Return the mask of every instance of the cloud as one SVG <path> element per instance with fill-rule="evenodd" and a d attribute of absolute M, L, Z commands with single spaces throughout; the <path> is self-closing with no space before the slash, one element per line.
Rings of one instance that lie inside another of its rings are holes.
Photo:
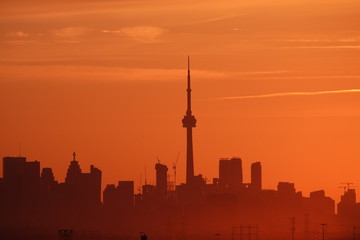
<path fill-rule="evenodd" d="M 286 47 L 282 47 L 280 48 L 293 49 L 360 49 L 360 45 L 345 45 L 339 46 L 336 45 L 332 46 L 300 46 Z"/>
<path fill-rule="evenodd" d="M 323 75 L 313 76 L 305 75 L 303 76 L 272 76 L 258 77 L 254 77 L 251 79 L 260 80 L 285 80 L 290 79 L 288 80 L 301 79 L 359 79 L 360 77 L 360 75 Z"/>
<path fill-rule="evenodd" d="M 13 32 L 5 33 L 5 37 L 14 37 L 21 38 L 25 38 L 31 35 L 29 33 L 21 32 L 23 31 L 19 31 L 17 32 Z"/>
<path fill-rule="evenodd" d="M 123 34 L 122 33 L 122 31 L 120 30 L 102 30 L 103 33 L 111 33 L 119 35 Z"/>
<path fill-rule="evenodd" d="M 27 44 L 39 44 L 39 41 L 31 40 L 12 40 L 10 41 L 3 41 L 3 43 L 10 44 L 20 45 Z"/>
<path fill-rule="evenodd" d="M 54 35 L 54 36 L 64 38 L 76 38 L 81 36 L 84 35 L 90 31 L 90 29 L 86 27 L 74 27 L 70 26 L 72 27 L 66 27 L 58 29 L 56 29 L 50 32 Z"/>
<path fill-rule="evenodd" d="M 232 19 L 237 17 L 241 15 L 237 14 L 231 14 L 233 15 L 228 15 L 222 16 L 211 18 L 206 19 L 194 22 L 194 24 L 210 23 L 214 22 L 218 22 L 220 21 Z"/>
<path fill-rule="evenodd" d="M 0 73 L 7 78 L 0 79 L 0 83 L 5 80 L 32 80 L 71 81 L 179 81 L 185 84 L 187 71 L 186 69 L 160 69 L 152 68 L 148 69 L 144 68 L 132 68 L 110 67 L 83 65 L 65 65 L 62 63 L 67 61 L 63 58 L 63 62 L 57 61 L 53 64 L 51 64 L 52 59 L 44 59 L 41 61 L 33 60 L 33 63 L 27 62 L 20 62 L 14 61 L 11 65 L 8 60 L 5 61 L 0 59 Z M 197 81 L 207 81 L 211 79 L 215 80 L 224 77 L 223 73 L 214 71 L 194 70 L 191 73 Z"/>
<path fill-rule="evenodd" d="M 224 97 L 213 99 L 214 100 L 225 100 L 244 99 L 264 98 L 280 97 L 293 96 L 309 96 L 318 95 L 331 94 L 350 93 L 360 93 L 360 89 L 348 89 L 344 90 L 334 90 L 324 91 L 304 92 L 290 92 L 278 93 L 274 93 L 258 95 L 238 96 L 228 97 Z"/>
<path fill-rule="evenodd" d="M 160 42 L 159 38 L 165 31 L 165 29 L 157 27 L 149 26 L 138 26 L 134 27 L 131 27 L 123 28 L 119 30 L 104 30 L 101 32 L 106 33 L 111 33 L 120 36 L 124 36 L 129 38 L 137 42 L 145 43 L 149 43 Z"/>
<path fill-rule="evenodd" d="M 356 42 L 360 41 L 360 37 L 358 36 L 353 36 L 355 37 L 342 38 L 338 39 L 322 38 L 304 39 L 283 39 L 278 41 L 285 42 L 304 43 L 331 43 L 329 42 L 337 43 L 341 43 Z"/>
<path fill-rule="evenodd" d="M 268 75 L 273 74 L 280 74 L 289 73 L 289 71 L 285 70 L 275 70 L 271 71 L 263 71 L 247 72 L 240 72 L 233 74 L 236 75 L 240 76 L 243 75 L 265 75 L 270 74 Z"/>

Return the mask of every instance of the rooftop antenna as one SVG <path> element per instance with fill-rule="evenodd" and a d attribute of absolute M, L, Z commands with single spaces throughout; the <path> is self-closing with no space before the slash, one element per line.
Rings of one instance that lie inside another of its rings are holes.
<path fill-rule="evenodd" d="M 140 183 L 138 189 L 140 195 L 141 193 L 142 179 L 142 174 L 140 172 Z"/>
<path fill-rule="evenodd" d="M 19 157 L 21 157 L 21 144 L 19 142 L 18 147 L 19 153 Z"/>
<path fill-rule="evenodd" d="M 158 156 L 156 156 L 157 161 L 160 165 L 160 160 Z"/>
<path fill-rule="evenodd" d="M 76 161 L 76 152 L 73 152 L 73 161 Z"/>
<path fill-rule="evenodd" d="M 147 179 L 146 168 L 146 164 L 145 166 L 145 185 L 147 185 Z"/>

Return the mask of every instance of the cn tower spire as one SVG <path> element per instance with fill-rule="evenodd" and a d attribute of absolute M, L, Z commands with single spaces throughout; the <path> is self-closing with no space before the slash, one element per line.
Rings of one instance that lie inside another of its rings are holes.
<path fill-rule="evenodd" d="M 190 71 L 190 58 L 188 55 L 188 65 L 187 86 L 187 107 L 186 114 L 183 119 L 182 121 L 183 125 L 183 127 L 187 129 L 187 145 L 186 166 L 186 182 L 187 184 L 191 184 L 194 177 L 194 168 L 193 151 L 192 130 L 192 128 L 196 127 L 196 120 L 194 116 L 192 115 L 191 104 L 191 87 L 190 82 L 191 84 Z"/>
<path fill-rule="evenodd" d="M 190 115 L 192 114 L 191 107 L 191 94 L 190 77 L 190 58 L 188 54 L 188 67 L 187 84 L 187 108 L 186 115 Z"/>

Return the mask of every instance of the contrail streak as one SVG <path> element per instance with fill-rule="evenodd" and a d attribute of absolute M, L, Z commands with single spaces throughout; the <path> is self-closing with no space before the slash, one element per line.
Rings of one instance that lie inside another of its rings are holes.
<path fill-rule="evenodd" d="M 255 95 L 241 96 L 225 97 L 215 98 L 215 100 L 223 100 L 242 99 L 262 98 L 280 97 L 291 96 L 309 96 L 316 95 L 331 94 L 350 93 L 355 93 L 360 92 L 360 89 L 349 89 L 345 90 L 336 90 L 324 91 L 304 92 L 294 92 L 274 93 L 269 94 Z"/>

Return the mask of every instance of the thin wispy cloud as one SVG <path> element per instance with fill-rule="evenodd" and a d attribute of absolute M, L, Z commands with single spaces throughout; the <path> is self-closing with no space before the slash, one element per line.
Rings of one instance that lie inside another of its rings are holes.
<path fill-rule="evenodd" d="M 101 31 L 104 33 L 113 34 L 120 36 L 128 37 L 129 38 L 137 42 L 145 43 L 149 43 L 160 42 L 159 36 L 160 37 L 165 31 L 165 29 L 159 27 L 147 26 L 137 26 L 135 27 L 129 27 L 123 28 L 119 30 L 105 30 Z"/>
<path fill-rule="evenodd" d="M 13 40 L 9 41 L 3 41 L 3 43 L 10 44 L 18 45 L 29 44 L 40 44 L 40 42 L 39 41 L 31 40 Z"/>
<path fill-rule="evenodd" d="M 30 34 L 22 31 L 18 31 L 16 32 L 11 32 L 5 33 L 5 37 L 9 37 L 20 38 L 25 38 L 29 36 L 30 36 Z"/>
<path fill-rule="evenodd" d="M 9 62 L 3 62 L 4 59 L 0 59 L 0 72 L 9 79 L 16 80 L 27 80 L 33 78 L 29 78 L 29 71 L 36 77 L 37 80 L 65 81 L 117 81 L 163 81 L 167 82 L 172 81 L 179 81 L 183 82 L 184 78 L 184 69 L 169 69 L 147 68 L 133 68 L 111 67 L 84 65 L 76 65 L 72 64 L 66 65 L 60 61 L 51 64 L 52 59 L 37 61 L 32 64 L 28 62 L 13 62 L 13 64 L 4 64 Z M 195 78 L 199 81 L 204 81 L 220 79 L 225 77 L 223 73 L 203 70 L 193 70 L 192 73 Z M 66 62 L 66 58 L 62 60 Z M 6 79 L 0 79 L 1 81 Z"/>
<path fill-rule="evenodd" d="M 322 38 L 304 39 L 285 39 L 279 41 L 283 42 L 287 42 L 302 43 L 340 43 L 356 42 L 360 41 L 360 37 L 351 37 L 347 38 L 336 39 L 326 38 Z"/>
<path fill-rule="evenodd" d="M 360 49 L 360 45 L 343 45 L 339 46 L 335 45 L 333 46 L 296 46 L 282 47 L 280 48 L 293 49 Z"/>
<path fill-rule="evenodd" d="M 301 79 L 360 79 L 360 75 L 327 75 L 311 76 L 306 75 L 302 76 L 272 76 L 258 77 L 254 77 L 251 79 L 260 80 L 285 80 L 290 79 L 288 80 Z"/>
<path fill-rule="evenodd" d="M 265 98 L 281 97 L 296 96 L 312 96 L 316 95 L 335 94 L 355 93 L 360 93 L 360 89 L 346 89 L 344 90 L 336 90 L 320 91 L 296 92 L 292 92 L 274 93 L 257 95 L 237 96 L 227 97 L 223 97 L 212 99 L 215 100 L 226 100 L 245 99 Z"/>
<path fill-rule="evenodd" d="M 90 31 L 90 29 L 86 27 L 77 27 L 69 26 L 71 27 L 66 27 L 53 30 L 51 32 L 54 36 L 64 38 L 76 38 L 81 36 L 84 35 Z"/>
<path fill-rule="evenodd" d="M 246 72 L 238 72 L 233 75 L 236 75 L 265 75 L 282 74 L 289 73 L 289 71 L 285 70 L 274 70 L 272 71 L 262 71 Z"/>
<path fill-rule="evenodd" d="M 222 16 L 211 18 L 206 19 L 194 22 L 194 24 L 210 23 L 215 22 L 226 20 L 238 17 L 240 15 L 238 14 L 231 14 L 233 15 L 228 15 Z"/>

